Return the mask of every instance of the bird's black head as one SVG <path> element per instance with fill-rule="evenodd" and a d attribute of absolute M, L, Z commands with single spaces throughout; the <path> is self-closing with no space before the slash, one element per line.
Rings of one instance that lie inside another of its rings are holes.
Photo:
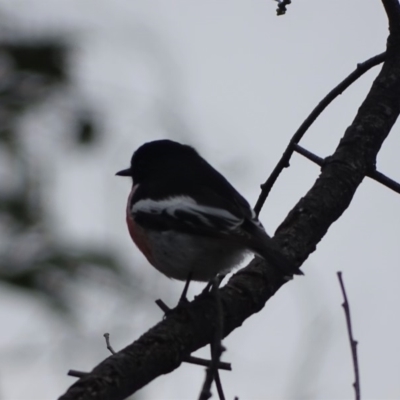
<path fill-rule="evenodd" d="M 117 176 L 128 176 L 132 177 L 135 184 L 150 179 L 159 179 L 161 172 L 163 176 L 168 173 L 174 174 L 184 172 L 183 169 L 188 166 L 204 161 L 192 147 L 169 140 L 158 140 L 146 143 L 137 149 L 134 153 L 131 160 L 131 166 L 127 169 L 117 172 Z"/>

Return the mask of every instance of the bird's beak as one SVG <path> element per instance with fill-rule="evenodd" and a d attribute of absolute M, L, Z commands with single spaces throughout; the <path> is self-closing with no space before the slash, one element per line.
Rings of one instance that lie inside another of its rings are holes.
<path fill-rule="evenodd" d="M 127 169 L 122 170 L 116 173 L 117 176 L 132 176 L 132 172 L 131 168 L 127 168 Z"/>

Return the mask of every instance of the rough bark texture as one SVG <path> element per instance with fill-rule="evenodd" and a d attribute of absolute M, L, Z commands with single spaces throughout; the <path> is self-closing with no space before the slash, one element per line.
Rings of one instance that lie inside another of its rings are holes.
<path fill-rule="evenodd" d="M 348 207 L 356 190 L 369 170 L 375 168 L 376 156 L 400 113 L 400 8 L 397 0 L 382 0 L 386 11 L 389 15 L 390 34 L 388 42 L 387 58 L 369 93 L 333 155 L 326 159 L 321 169 L 321 174 L 311 189 L 296 205 L 278 229 L 274 238 L 283 248 L 286 254 L 300 266 L 314 250 L 333 222 L 337 220 Z M 186 308 L 172 313 L 130 345 L 102 362 L 87 376 L 77 381 L 60 399 L 88 400 L 93 399 L 124 399 L 160 375 L 168 373 L 178 367 L 185 356 L 209 343 L 212 339 L 217 316 L 215 302 L 210 294 L 196 299 Z M 255 259 L 246 267 L 233 276 L 225 287 L 219 290 L 223 311 L 224 337 L 241 325 L 248 317 L 262 309 L 269 298 L 286 282 L 271 268 L 259 259 Z"/>

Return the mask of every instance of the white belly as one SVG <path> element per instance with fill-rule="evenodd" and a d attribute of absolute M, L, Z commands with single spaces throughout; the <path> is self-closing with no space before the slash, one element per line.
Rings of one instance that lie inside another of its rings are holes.
<path fill-rule="evenodd" d="M 169 277 L 180 280 L 186 280 L 191 272 L 193 281 L 209 281 L 219 273 L 226 273 L 241 262 L 246 254 L 246 249 L 230 243 L 221 239 L 207 238 L 199 236 L 195 236 L 168 231 L 160 232 L 152 231 L 147 234 L 153 244 L 152 248 L 157 250 L 153 252 L 154 267 Z"/>

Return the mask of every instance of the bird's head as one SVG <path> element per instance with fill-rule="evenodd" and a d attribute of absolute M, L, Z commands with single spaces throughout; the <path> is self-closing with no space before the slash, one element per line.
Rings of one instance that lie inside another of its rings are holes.
<path fill-rule="evenodd" d="M 134 153 L 131 159 L 131 164 L 129 168 L 120 171 L 115 174 L 118 176 L 125 176 L 132 177 L 134 184 L 140 183 L 144 180 L 153 180 L 159 178 L 161 172 L 163 176 L 169 173 L 174 175 L 188 173 L 187 169 L 191 169 L 191 166 L 195 167 L 202 159 L 193 147 L 169 140 L 159 140 L 146 143 L 137 149 Z"/>

